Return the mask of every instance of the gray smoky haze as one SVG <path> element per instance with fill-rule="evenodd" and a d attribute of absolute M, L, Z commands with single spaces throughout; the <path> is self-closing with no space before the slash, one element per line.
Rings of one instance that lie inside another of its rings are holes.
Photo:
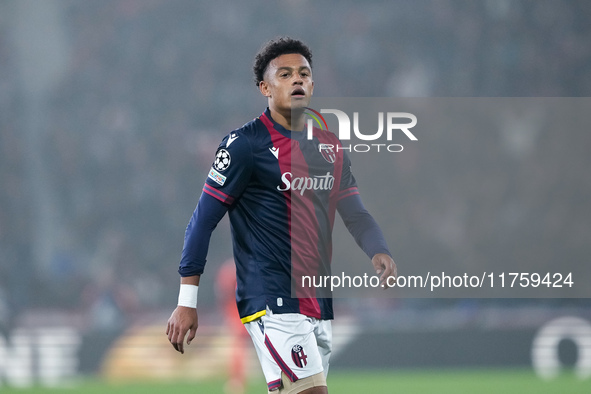
<path fill-rule="evenodd" d="M 591 287 L 587 282 L 591 275 L 591 198 L 591 179 L 588 174 L 591 163 L 587 148 L 591 146 L 591 98 L 314 98 L 309 106 L 322 115 L 330 131 L 341 137 L 342 147 L 349 155 L 364 204 L 381 227 L 398 268 L 399 279 L 394 289 L 381 289 L 369 259 L 355 243 L 339 218 L 335 221 L 331 278 L 310 271 L 302 286 L 316 287 L 319 295 L 330 296 L 331 286 L 334 297 L 503 298 L 587 298 L 591 296 Z M 292 235 L 303 230 L 292 227 Z"/>
<path fill-rule="evenodd" d="M 0 328 L 18 326 L 22 319 L 53 309 L 87 317 L 93 328 L 120 329 L 151 311 L 168 310 L 178 295 L 178 266 L 185 228 L 199 198 L 218 145 L 226 134 L 261 114 L 268 103 L 253 83 L 252 64 L 262 43 L 281 34 L 304 40 L 313 51 L 314 98 L 309 106 L 318 110 L 325 106 L 320 97 L 582 97 L 591 96 L 591 70 L 587 48 L 591 40 L 590 1 L 436 1 L 372 0 L 352 2 L 251 1 L 247 2 L 102 0 L 98 1 L 48 0 L 0 0 Z M 418 99 L 398 101 L 377 100 L 383 111 L 410 112 L 417 116 L 414 142 L 398 131 L 391 142 L 404 146 L 401 153 L 350 153 L 364 202 L 383 229 L 402 276 L 415 271 L 484 273 L 508 264 L 536 264 L 551 273 L 571 264 L 582 269 L 587 263 L 589 233 L 587 223 L 588 177 L 584 151 L 586 134 L 546 111 L 559 108 L 549 104 L 530 120 L 515 113 L 519 99 L 504 101 Z M 222 263 L 232 257 L 230 226 L 226 217 L 213 233 L 199 304 L 213 309 L 216 302 L 214 278 Z M 333 273 L 371 272 L 367 258 L 354 244 L 337 217 L 334 238 Z M 377 112 L 359 114 L 364 135 L 377 129 Z M 509 117 L 488 111 L 491 102 L 512 113 Z M 331 129 L 336 128 L 336 115 L 323 114 Z M 585 283 L 573 270 L 574 289 Z M 363 109 L 343 107 L 354 121 L 352 113 Z M 434 298 L 421 305 L 441 305 Z M 552 289 L 551 298 L 566 289 Z M 329 101 L 326 108 L 341 108 Z"/>

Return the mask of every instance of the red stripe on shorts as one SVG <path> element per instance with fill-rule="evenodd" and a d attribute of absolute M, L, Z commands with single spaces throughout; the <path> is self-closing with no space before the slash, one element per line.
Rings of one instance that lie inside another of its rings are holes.
<path fill-rule="evenodd" d="M 298 381 L 298 377 L 295 374 L 287 365 L 276 350 L 272 344 L 270 340 L 266 334 L 265 337 L 265 344 L 271 355 L 280 368 L 290 380 L 292 382 Z"/>

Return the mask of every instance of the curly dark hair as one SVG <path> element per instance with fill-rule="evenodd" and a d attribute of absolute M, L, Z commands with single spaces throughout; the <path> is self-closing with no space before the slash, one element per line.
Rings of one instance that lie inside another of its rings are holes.
<path fill-rule="evenodd" d="M 312 54 L 310 48 L 301 41 L 290 37 L 280 37 L 269 41 L 260 49 L 255 58 L 253 69 L 255 76 L 255 82 L 257 87 L 264 78 L 264 74 L 269 63 L 274 59 L 284 54 L 300 54 L 306 58 L 312 68 Z"/>

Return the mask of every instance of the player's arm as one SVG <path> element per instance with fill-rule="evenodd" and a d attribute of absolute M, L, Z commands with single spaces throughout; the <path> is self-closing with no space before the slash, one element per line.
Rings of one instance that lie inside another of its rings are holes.
<path fill-rule="evenodd" d="M 179 305 L 173 312 L 167 323 L 167 329 L 166 333 L 170 342 L 175 349 L 176 350 L 183 354 L 184 352 L 184 339 L 188 331 L 187 342 L 188 346 L 195 337 L 198 324 L 198 318 L 197 309 L 191 307 Z M 181 277 L 181 286 L 185 285 L 198 287 L 200 278 L 200 275 L 193 275 L 195 276 Z"/>
<path fill-rule="evenodd" d="M 185 232 L 185 240 L 180 264 L 178 272 L 181 276 L 181 288 L 179 294 L 179 304 L 170 317 L 167 326 L 168 339 L 177 351 L 184 353 L 184 339 L 188 332 L 187 345 L 194 339 L 198 325 L 197 305 L 197 292 L 200 278 L 205 266 L 211 235 L 218 223 L 226 213 L 237 197 L 241 195 L 249 181 L 253 165 L 252 152 L 248 138 L 233 132 L 223 139 L 216 153 L 214 162 L 206 180 L 200 199 Z"/>
<path fill-rule="evenodd" d="M 344 223 L 348 230 L 362 250 L 366 253 L 371 260 L 377 274 L 380 275 L 381 283 L 387 285 L 387 278 L 391 276 L 396 278 L 397 272 L 397 268 L 395 263 L 392 258 L 383 234 L 379 226 L 375 220 L 365 208 L 358 192 L 349 195 L 339 200 L 337 204 L 337 209 Z"/>
<path fill-rule="evenodd" d="M 371 260 L 377 274 L 381 276 L 381 284 L 384 284 L 388 277 L 397 275 L 397 268 L 392 258 L 382 232 L 380 228 L 374 219 L 365 208 L 362 202 L 357 186 L 356 181 L 351 170 L 351 162 L 346 152 L 347 151 L 343 151 L 343 156 L 341 182 L 341 189 L 339 193 L 337 209 L 345 224 L 348 230 L 352 235 L 356 242 L 368 256 Z"/>
<path fill-rule="evenodd" d="M 197 292 L 201 275 L 205 266 L 211 234 L 228 209 L 227 205 L 203 192 L 185 233 L 185 239 L 179 271 L 181 278 L 181 288 L 179 294 L 179 304 L 168 320 L 166 333 L 171 344 L 179 353 L 184 353 L 184 339 L 187 335 L 187 346 L 194 339 L 198 325 L 197 302 Z"/>

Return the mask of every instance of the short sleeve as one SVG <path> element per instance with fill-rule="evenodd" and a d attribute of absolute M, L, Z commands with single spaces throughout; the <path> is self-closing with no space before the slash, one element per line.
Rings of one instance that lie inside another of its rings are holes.
<path fill-rule="evenodd" d="M 352 173 L 351 166 L 351 162 L 349 157 L 346 151 L 343 151 L 343 160 L 339 194 L 338 199 L 339 200 L 349 196 L 359 194 L 359 192 L 355 178 Z"/>
<path fill-rule="evenodd" d="M 204 186 L 203 191 L 226 204 L 231 205 L 242 193 L 250 180 L 253 164 L 252 150 L 247 137 L 239 132 L 232 132 L 223 139 L 216 152 Z"/>

